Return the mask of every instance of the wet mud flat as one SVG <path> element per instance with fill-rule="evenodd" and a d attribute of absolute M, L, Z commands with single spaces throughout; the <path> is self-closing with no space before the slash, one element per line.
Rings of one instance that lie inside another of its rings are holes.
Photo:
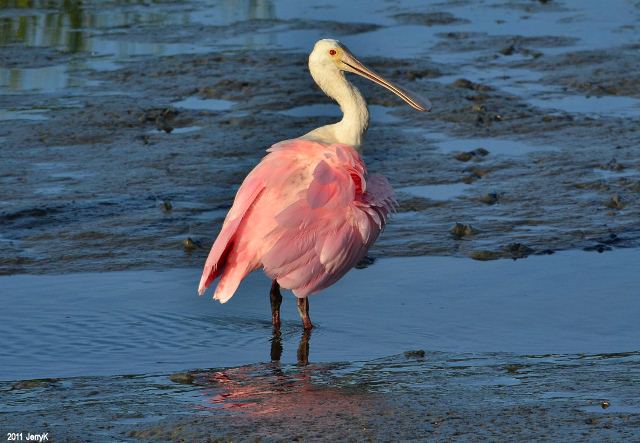
<path fill-rule="evenodd" d="M 438 439 L 481 441 L 506 437 L 539 441 L 635 441 L 640 423 L 639 389 L 633 383 L 638 377 L 638 354 L 543 356 L 477 355 L 414 351 L 369 362 L 298 365 L 285 365 L 274 362 L 224 369 L 200 370 L 183 373 L 93 378 L 51 379 L 0 385 L 4 409 L 13 412 L 0 414 L 1 428 L 50 432 L 50 441 L 284 441 L 301 440 L 384 441 Z"/>
<path fill-rule="evenodd" d="M 369 101 L 373 118 L 363 154 L 370 170 L 385 174 L 397 190 L 400 211 L 370 254 L 374 256 L 457 255 L 486 260 L 575 248 L 599 250 L 638 246 L 640 235 L 640 98 L 638 94 L 637 5 L 623 1 L 595 36 L 590 33 L 599 12 L 599 4 L 514 2 L 445 2 L 427 7 L 379 5 L 366 20 L 346 7 L 338 18 L 321 8 L 314 14 L 287 4 L 265 2 L 266 7 L 228 8 L 193 2 L 186 5 L 165 2 L 150 9 L 135 3 L 118 2 L 108 11 L 90 3 L 70 9 L 9 8 L 0 11 L 7 26 L 0 45 L 2 94 L 0 98 L 0 243 L 0 273 L 200 266 L 241 181 L 272 143 L 296 136 L 338 118 L 339 113 L 314 86 L 306 68 L 306 54 L 317 37 L 338 36 L 375 69 L 433 100 L 435 110 L 427 115 L 412 111 L 386 92 L 356 79 Z M 44 25 L 47 33 L 20 32 L 16 16 L 35 29 Z M 472 228 L 450 233 L 457 222 Z M 408 42 L 392 44 L 402 34 Z"/>
<path fill-rule="evenodd" d="M 191 283 L 198 270 L 138 271 L 2 277 L 0 283 L 13 295 L 2 297 L 9 311 L 0 329 L 5 344 L 0 353 L 0 428 L 50 433 L 55 441 L 220 441 L 362 440 L 389 441 L 412 439 L 500 439 L 507 435 L 526 440 L 634 441 L 640 424 L 640 355 L 636 349 L 639 331 L 636 269 L 640 251 L 627 249 L 599 255 L 583 251 L 563 252 L 549 257 L 483 262 L 451 257 L 421 257 L 382 259 L 369 268 L 355 271 L 310 302 L 315 328 L 310 335 L 302 333 L 291 294 L 284 294 L 282 334 L 271 332 L 267 278 L 255 272 L 242 285 L 237 295 L 224 306 L 196 296 Z"/>

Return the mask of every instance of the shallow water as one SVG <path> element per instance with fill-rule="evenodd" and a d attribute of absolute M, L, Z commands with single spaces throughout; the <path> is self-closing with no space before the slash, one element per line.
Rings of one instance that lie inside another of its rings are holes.
<path fill-rule="evenodd" d="M 492 155 L 526 155 L 534 152 L 547 151 L 557 151 L 562 148 L 550 145 L 537 145 L 517 140 L 508 140 L 493 138 L 467 138 L 457 139 L 438 134 L 429 134 L 429 138 L 436 138 L 436 145 L 441 151 L 449 153 L 469 151 L 479 148 L 484 148 Z"/>
<path fill-rule="evenodd" d="M 454 183 L 450 184 L 420 185 L 400 188 L 396 189 L 397 192 L 410 194 L 411 195 L 434 200 L 449 200 L 457 197 L 463 194 L 470 189 L 469 185 L 462 183 Z"/>
<path fill-rule="evenodd" d="M 531 257 L 526 260 L 483 262 L 445 257 L 381 259 L 366 269 L 351 272 L 347 277 L 310 301 L 317 329 L 313 331 L 310 360 L 315 362 L 366 361 L 415 349 L 464 353 L 508 352 L 517 355 L 618 353 L 636 351 L 640 327 L 636 320 L 640 307 L 636 269 L 640 254 L 637 250 L 617 250 L 609 253 L 571 252 Z M 271 332 L 268 298 L 269 281 L 257 271 L 244 281 L 235 297 L 226 306 L 194 294 L 199 270 L 173 270 L 2 277 L 4 314 L 0 332 L 6 344 L 0 351 L 0 380 L 174 371 L 203 367 L 226 367 L 266 360 Z M 283 316 L 284 362 L 294 362 L 300 326 L 291 295 L 286 295 Z"/>
<path fill-rule="evenodd" d="M 227 111 L 233 107 L 234 102 L 226 100 L 214 99 L 201 99 L 197 97 L 189 97 L 182 100 L 173 103 L 174 107 L 199 110 L 222 111 Z"/>
<path fill-rule="evenodd" d="M 27 120 L 38 121 L 45 120 L 49 117 L 46 116 L 46 110 L 0 110 L 0 120 L 10 121 L 13 120 Z"/>
<path fill-rule="evenodd" d="M 614 97 L 610 96 L 600 97 L 568 96 L 551 96 L 549 97 L 540 97 L 530 100 L 531 103 L 539 107 L 560 110 L 570 113 L 578 113 L 615 115 L 619 117 L 630 117 L 637 116 L 640 111 L 640 99 L 625 97 Z"/>

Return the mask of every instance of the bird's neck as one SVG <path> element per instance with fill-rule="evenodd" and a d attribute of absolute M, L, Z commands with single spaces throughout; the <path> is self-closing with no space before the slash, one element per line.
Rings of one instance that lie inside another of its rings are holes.
<path fill-rule="evenodd" d="M 338 71 L 333 76 L 318 78 L 314 75 L 314 79 L 325 93 L 339 104 L 343 115 L 342 121 L 315 129 L 304 136 L 306 138 L 318 139 L 325 142 L 346 144 L 352 146 L 360 151 L 363 139 L 369 123 L 369 115 L 366 102 L 359 90 L 348 81 L 343 73 Z"/>

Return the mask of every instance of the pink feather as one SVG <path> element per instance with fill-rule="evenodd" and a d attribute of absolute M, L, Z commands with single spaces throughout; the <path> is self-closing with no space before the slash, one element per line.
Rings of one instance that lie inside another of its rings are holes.
<path fill-rule="evenodd" d="M 304 297 L 330 286 L 358 263 L 383 229 L 389 214 L 394 211 L 397 204 L 391 187 L 386 179 L 379 175 L 366 176 L 366 168 L 356 150 L 348 145 L 328 144 L 302 139 L 295 139 L 279 143 L 270 148 L 267 155 L 246 178 L 239 190 L 206 262 L 199 288 L 201 295 L 215 278 L 221 275 L 214 297 L 223 303 L 231 298 L 243 278 L 253 270 L 262 267 L 268 276 L 277 280 L 281 286 L 292 290 L 297 297 Z"/>

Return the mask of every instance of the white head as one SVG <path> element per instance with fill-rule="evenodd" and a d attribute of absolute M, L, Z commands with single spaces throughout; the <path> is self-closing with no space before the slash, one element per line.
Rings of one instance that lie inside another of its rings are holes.
<path fill-rule="evenodd" d="M 316 139 L 331 143 L 343 143 L 359 148 L 363 137 L 367 129 L 369 117 L 366 103 L 360 92 L 346 80 L 344 72 L 351 72 L 366 78 L 384 87 L 397 95 L 416 110 L 423 111 L 429 111 L 432 107 L 430 101 L 408 91 L 385 79 L 359 62 L 345 46 L 336 40 L 324 39 L 317 42 L 309 57 L 309 69 L 313 78 L 320 88 L 329 96 L 338 102 L 344 115 L 340 122 L 318 128 L 308 133 L 303 137 Z"/>
<path fill-rule="evenodd" d="M 370 80 L 384 87 L 397 95 L 416 110 L 423 111 L 430 111 L 432 106 L 429 100 L 421 97 L 402 88 L 381 76 L 365 66 L 359 61 L 355 57 L 343 44 L 336 40 L 330 39 L 323 39 L 316 42 L 314 48 L 309 57 L 309 68 L 312 76 L 318 85 L 327 93 L 326 87 L 328 82 L 335 80 L 336 76 L 341 76 L 344 78 L 343 72 L 349 72 L 357 74 Z"/>

